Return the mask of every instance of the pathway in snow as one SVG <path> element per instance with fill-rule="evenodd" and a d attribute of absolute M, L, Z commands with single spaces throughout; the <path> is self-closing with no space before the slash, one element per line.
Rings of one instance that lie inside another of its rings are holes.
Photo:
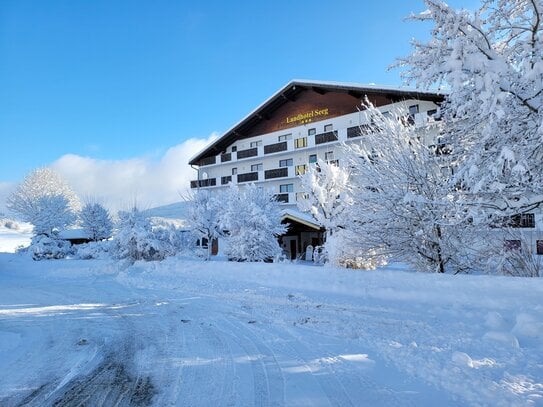
<path fill-rule="evenodd" d="M 406 273 L 386 274 L 324 270 L 312 267 L 168 261 L 164 263 L 136 265 L 121 272 L 113 263 L 86 261 L 27 262 L 13 255 L 0 256 L 0 372 L 10 372 L 0 376 L 0 406 L 33 406 L 169 406 L 355 406 L 540 405 L 543 399 L 541 355 L 542 308 L 537 306 L 543 287 L 537 282 L 535 291 L 518 300 L 514 297 L 523 287 L 505 280 L 483 280 L 463 285 L 461 278 L 412 275 Z M 484 297 L 482 284 L 497 284 L 495 296 Z"/>

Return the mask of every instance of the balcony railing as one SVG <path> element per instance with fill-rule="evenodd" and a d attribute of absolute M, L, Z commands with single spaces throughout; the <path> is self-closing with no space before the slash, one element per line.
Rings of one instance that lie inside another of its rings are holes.
<path fill-rule="evenodd" d="M 328 132 L 315 135 L 315 144 L 321 144 L 338 140 L 338 135 L 337 131 L 330 131 L 332 132 Z"/>
<path fill-rule="evenodd" d="M 246 158 L 253 157 L 258 155 L 258 148 L 254 147 L 256 148 L 245 149 L 247 150 L 242 150 L 237 152 L 237 158 L 240 159 Z"/>
<path fill-rule="evenodd" d="M 222 176 L 221 179 L 221 185 L 226 185 L 232 181 L 232 176 Z"/>
<path fill-rule="evenodd" d="M 370 133 L 372 128 L 370 124 L 361 124 L 363 125 L 351 127 L 347 129 L 347 138 L 353 138 L 358 137 L 369 134 Z"/>
<path fill-rule="evenodd" d="M 190 182 L 191 189 L 192 188 L 197 188 L 215 186 L 216 184 L 216 178 L 211 178 L 207 179 L 199 180 L 194 180 Z"/>
<path fill-rule="evenodd" d="M 216 156 L 210 156 L 212 157 L 207 157 L 200 160 L 198 164 L 200 166 L 204 166 L 216 164 Z"/>
<path fill-rule="evenodd" d="M 287 142 L 285 141 L 281 142 L 264 146 L 264 154 L 268 154 L 277 152 L 286 151 L 288 147 L 287 146 Z"/>
<path fill-rule="evenodd" d="M 249 172 L 251 173 L 247 173 L 239 174 L 237 176 L 237 182 L 240 183 L 245 182 L 258 181 L 258 172 Z"/>
<path fill-rule="evenodd" d="M 224 153 L 226 154 L 221 154 L 220 159 L 221 157 L 221 163 L 231 161 L 232 157 L 231 153 Z"/>
<path fill-rule="evenodd" d="M 288 175 L 288 167 L 282 167 L 282 168 L 267 170 L 264 173 L 264 178 L 266 179 L 270 179 L 283 177 L 287 177 Z"/>
<path fill-rule="evenodd" d="M 279 202 L 284 203 L 288 203 L 289 201 L 289 194 L 287 193 L 283 193 L 281 194 L 277 194 L 275 195 L 275 199 Z"/>

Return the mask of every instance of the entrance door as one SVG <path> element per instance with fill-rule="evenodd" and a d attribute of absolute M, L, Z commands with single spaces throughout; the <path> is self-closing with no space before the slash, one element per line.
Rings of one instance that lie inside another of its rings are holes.
<path fill-rule="evenodd" d="M 291 260 L 295 260 L 297 255 L 297 242 L 295 239 L 291 239 L 293 240 L 290 240 L 290 254 Z"/>

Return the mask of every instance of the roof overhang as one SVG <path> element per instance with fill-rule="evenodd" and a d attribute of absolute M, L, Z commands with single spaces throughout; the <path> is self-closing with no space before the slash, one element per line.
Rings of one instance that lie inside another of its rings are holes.
<path fill-rule="evenodd" d="M 206 157 L 220 154 L 230 145 L 243 137 L 252 128 L 261 122 L 268 119 L 275 111 L 288 102 L 293 102 L 300 93 L 307 90 L 311 90 L 320 94 L 331 92 L 337 92 L 346 93 L 361 100 L 364 96 L 379 95 L 384 95 L 394 99 L 402 100 L 409 99 L 427 100 L 439 103 L 444 100 L 445 93 L 422 91 L 415 89 L 360 84 L 356 83 L 300 80 L 293 80 L 279 90 L 217 139 L 190 159 L 189 165 L 198 165 L 201 159 Z"/>

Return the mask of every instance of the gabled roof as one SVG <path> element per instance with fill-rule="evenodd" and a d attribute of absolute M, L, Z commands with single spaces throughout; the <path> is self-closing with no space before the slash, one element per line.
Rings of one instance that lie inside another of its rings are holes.
<path fill-rule="evenodd" d="M 282 211 L 282 221 L 291 220 L 312 228 L 318 231 L 323 230 L 323 226 L 318 223 L 310 214 L 301 212 L 295 209 L 286 209 Z"/>
<path fill-rule="evenodd" d="M 242 138 L 252 128 L 269 117 L 274 112 L 286 103 L 296 100 L 297 95 L 307 90 L 312 90 L 318 93 L 337 92 L 346 93 L 359 99 L 367 95 L 385 95 L 395 99 L 409 99 L 428 100 L 436 102 L 442 102 L 445 95 L 441 93 L 424 91 L 408 88 L 391 87 L 368 84 L 326 81 L 300 80 L 293 80 L 280 89 L 250 113 L 228 130 L 218 139 L 213 142 L 189 160 L 189 165 L 197 165 L 202 158 L 219 154 L 237 140 Z"/>

